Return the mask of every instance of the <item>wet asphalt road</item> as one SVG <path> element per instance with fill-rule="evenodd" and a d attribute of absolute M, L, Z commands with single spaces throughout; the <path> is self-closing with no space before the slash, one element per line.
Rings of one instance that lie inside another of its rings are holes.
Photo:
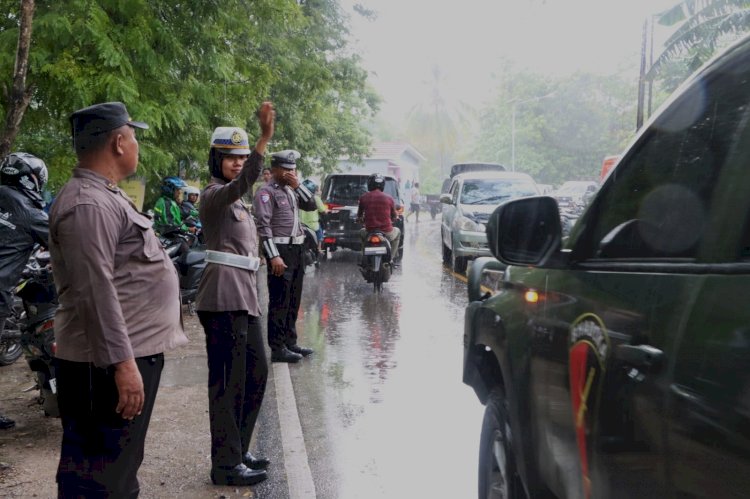
<path fill-rule="evenodd" d="M 461 383 L 463 315 L 467 300 L 465 283 L 440 264 L 439 220 L 407 223 L 404 262 L 378 295 L 358 272 L 359 253 L 340 249 L 318 268 L 308 268 L 298 326 L 300 344 L 314 348 L 316 353 L 296 365 L 272 364 L 267 389 L 251 449 L 272 460 L 268 480 L 253 487 L 214 487 L 208 479 L 208 419 L 205 395 L 206 365 L 200 328 L 195 317 L 185 317 L 192 336 L 191 345 L 168 354 L 141 476 L 143 498 L 182 497 L 189 499 L 253 497 L 268 499 L 327 498 L 475 498 L 479 433 L 483 408 L 470 388 Z M 28 369 L 21 361 L 4 369 L 0 382 L 2 408 L 19 418 L 19 427 L 0 438 L 0 496 L 25 497 L 53 497 L 59 438 L 58 421 L 43 417 L 40 410 L 23 409 L 36 396 L 25 389 L 33 386 Z M 259 273 L 261 302 L 267 303 L 264 266 Z"/>
<path fill-rule="evenodd" d="M 315 355 L 289 368 L 312 479 L 318 498 L 454 498 L 475 497 L 479 432 L 483 409 L 470 388 L 461 383 L 463 312 L 467 301 L 465 283 L 443 267 L 440 258 L 439 217 L 434 222 L 427 217 L 418 223 L 407 223 L 403 265 L 377 295 L 358 272 L 359 253 L 340 249 L 316 269 L 310 268 L 306 278 L 298 330 L 301 344 L 315 349 Z M 262 432 L 260 448 L 271 449 L 268 432 Z M 267 411 L 261 418 L 269 427 Z M 277 489 L 273 496 L 283 497 Z M 259 487 L 258 497 L 265 497 Z"/>

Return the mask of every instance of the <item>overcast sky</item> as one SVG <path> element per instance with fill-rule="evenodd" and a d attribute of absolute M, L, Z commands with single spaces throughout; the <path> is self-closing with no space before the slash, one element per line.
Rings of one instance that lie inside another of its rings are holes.
<path fill-rule="evenodd" d="M 459 96 L 464 101 L 476 106 L 488 99 L 494 86 L 492 76 L 503 57 L 515 61 L 518 66 L 549 74 L 559 75 L 579 70 L 614 73 L 628 61 L 632 61 L 632 71 L 637 71 L 643 25 L 645 18 L 676 4 L 677 0 L 533 0 L 340 0 L 344 9 L 352 14 L 352 35 L 356 50 L 363 56 L 365 68 L 372 72 L 371 82 L 384 98 L 382 113 L 387 120 L 397 120 L 427 93 L 425 82 L 430 79 L 431 67 L 438 64 L 445 75 L 449 97 Z M 352 6 L 356 2 L 377 12 L 377 20 L 369 21 L 353 13 Z M 663 40 L 667 33 L 665 28 L 657 28 L 656 37 Z"/>

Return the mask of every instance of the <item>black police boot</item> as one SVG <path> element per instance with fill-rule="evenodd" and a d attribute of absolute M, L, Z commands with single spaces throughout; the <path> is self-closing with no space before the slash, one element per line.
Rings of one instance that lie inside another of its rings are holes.
<path fill-rule="evenodd" d="M 295 353 L 284 347 L 284 348 L 273 350 L 271 356 L 271 362 L 277 362 L 296 363 L 302 359 L 302 355 Z"/>
<path fill-rule="evenodd" d="M 243 455 L 243 462 L 248 468 L 256 470 L 266 469 L 270 463 L 269 459 L 263 458 L 256 458 L 252 453 L 248 452 Z"/>
<path fill-rule="evenodd" d="M 253 470 L 249 468 L 244 464 L 240 464 L 231 468 L 220 467 L 211 469 L 211 479 L 213 484 L 218 485 L 231 485 L 240 486 L 253 485 L 259 483 L 267 478 L 267 474 L 265 470 Z"/>
<path fill-rule="evenodd" d="M 15 425 L 15 421 L 5 416 L 1 415 L 0 416 L 0 429 L 6 429 L 13 428 Z"/>
<path fill-rule="evenodd" d="M 296 345 L 291 345 L 287 346 L 287 349 L 294 353 L 298 354 L 304 357 L 305 357 L 313 353 L 314 351 L 313 349 L 302 347 L 298 345 L 294 344 Z"/>

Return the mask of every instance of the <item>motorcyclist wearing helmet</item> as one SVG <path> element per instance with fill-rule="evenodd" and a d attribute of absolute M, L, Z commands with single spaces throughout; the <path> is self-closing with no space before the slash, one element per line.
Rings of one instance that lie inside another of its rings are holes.
<path fill-rule="evenodd" d="M 199 219 L 199 213 L 197 207 L 194 205 L 197 203 L 200 193 L 199 189 L 193 186 L 187 185 L 183 190 L 183 199 L 180 205 L 180 209 L 183 222 L 187 227 L 195 227 L 200 228 L 201 226 Z"/>
<path fill-rule="evenodd" d="M 18 152 L 6 156 L 0 164 L 0 217 L 0 332 L 4 326 L 5 319 L 11 315 L 13 301 L 12 290 L 17 284 L 36 243 L 47 247 L 49 234 L 48 217 L 44 210 L 43 190 L 48 178 L 47 167 L 42 160 L 28 153 Z M 14 421 L 0 415 L 0 429 L 14 427 Z"/>
<path fill-rule="evenodd" d="M 400 230 L 392 225 L 397 217 L 395 202 L 392 197 L 384 193 L 385 179 L 380 173 L 373 173 L 368 179 L 367 184 L 368 192 L 362 195 L 359 200 L 357 218 L 364 226 L 360 233 L 363 244 L 368 233 L 381 230 L 389 241 L 392 249 L 393 261 L 400 261 L 399 250 Z"/>
<path fill-rule="evenodd" d="M 154 225 L 157 232 L 162 232 L 171 228 L 178 227 L 187 232 L 195 232 L 195 228 L 191 228 L 184 224 L 182 214 L 180 208 L 182 201 L 183 190 L 187 185 L 181 178 L 174 176 L 168 176 L 163 179 L 161 186 L 161 195 L 155 204 L 153 209 L 154 213 Z"/>

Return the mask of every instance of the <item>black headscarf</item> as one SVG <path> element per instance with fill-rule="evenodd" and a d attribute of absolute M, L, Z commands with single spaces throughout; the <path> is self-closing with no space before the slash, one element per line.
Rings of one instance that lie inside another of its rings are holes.
<path fill-rule="evenodd" d="M 209 153 L 208 164 L 209 170 L 212 177 L 218 178 L 223 180 L 229 183 L 229 180 L 225 178 L 222 172 L 222 162 L 224 155 L 217 149 L 211 148 Z"/>

